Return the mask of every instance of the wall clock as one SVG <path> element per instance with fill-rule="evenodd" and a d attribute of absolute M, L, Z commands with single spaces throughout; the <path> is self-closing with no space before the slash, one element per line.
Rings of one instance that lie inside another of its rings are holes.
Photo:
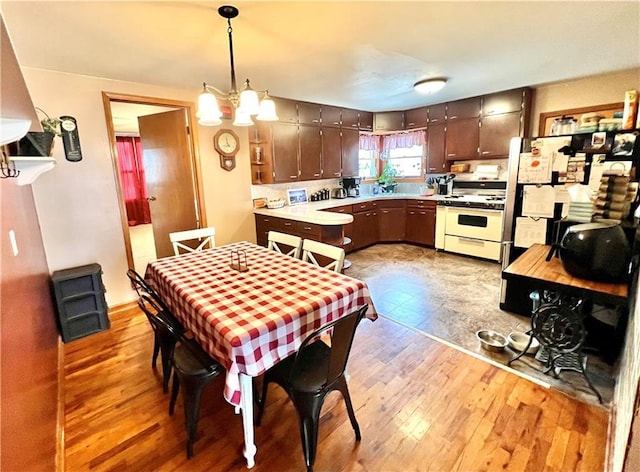
<path fill-rule="evenodd" d="M 236 167 L 236 155 L 239 149 L 239 138 L 233 130 L 227 129 L 220 129 L 214 137 L 214 147 L 220 156 L 220 166 L 225 170 L 230 171 Z"/>

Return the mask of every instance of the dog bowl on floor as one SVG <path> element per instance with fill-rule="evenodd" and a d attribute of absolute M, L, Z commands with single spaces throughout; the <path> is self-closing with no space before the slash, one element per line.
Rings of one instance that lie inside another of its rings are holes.
<path fill-rule="evenodd" d="M 514 331 L 509 334 L 507 339 L 509 347 L 519 352 L 521 352 L 526 348 L 529 341 L 530 335 L 518 331 Z M 526 352 L 526 354 L 535 354 L 539 347 L 539 341 L 535 338 L 533 338 L 529 347 Z"/>
<path fill-rule="evenodd" d="M 507 344 L 507 339 L 501 334 L 491 330 L 480 330 L 476 332 L 477 339 L 478 338 L 483 349 L 494 352 L 499 352 L 503 351 Z"/>

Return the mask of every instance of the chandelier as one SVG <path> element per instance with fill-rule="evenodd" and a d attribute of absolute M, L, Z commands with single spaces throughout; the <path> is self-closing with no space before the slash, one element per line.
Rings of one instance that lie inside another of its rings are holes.
<path fill-rule="evenodd" d="M 203 81 L 203 90 L 199 97 L 197 115 L 198 123 L 204 126 L 216 126 L 221 124 L 222 113 L 218 105 L 217 98 L 230 102 L 235 109 L 234 126 L 253 126 L 252 114 L 259 121 L 277 121 L 278 119 L 275 108 L 275 103 L 269 96 L 267 90 L 261 91 L 256 91 L 251 88 L 248 78 L 245 82 L 242 91 L 238 93 L 234 63 L 231 19 L 237 17 L 239 13 L 238 8 L 228 5 L 224 5 L 218 8 L 219 15 L 227 19 L 231 75 L 231 91 L 225 93 Z M 263 100 L 258 99 L 260 93 Z"/>

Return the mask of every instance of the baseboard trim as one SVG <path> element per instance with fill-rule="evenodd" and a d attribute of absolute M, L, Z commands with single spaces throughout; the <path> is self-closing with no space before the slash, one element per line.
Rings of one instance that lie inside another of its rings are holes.
<path fill-rule="evenodd" d="M 121 313 L 127 312 L 133 309 L 138 309 L 137 300 L 133 300 L 135 301 L 128 302 L 110 307 L 108 309 L 108 316 L 117 315 Z"/>

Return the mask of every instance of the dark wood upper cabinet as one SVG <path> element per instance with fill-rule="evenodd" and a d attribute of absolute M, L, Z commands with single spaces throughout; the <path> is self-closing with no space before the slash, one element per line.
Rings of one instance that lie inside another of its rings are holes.
<path fill-rule="evenodd" d="M 521 88 L 519 89 L 511 90 L 487 95 L 482 98 L 482 116 L 488 116 L 498 114 L 516 112 L 520 112 L 523 107 L 525 90 Z"/>
<path fill-rule="evenodd" d="M 276 112 L 278 116 L 278 122 L 283 123 L 297 123 L 297 103 L 292 100 L 281 98 L 273 97 L 274 102 L 276 107 Z"/>
<path fill-rule="evenodd" d="M 322 137 L 320 127 L 313 125 L 305 125 L 301 124 L 298 129 L 299 135 L 300 159 L 300 180 L 312 180 L 321 178 Z"/>
<path fill-rule="evenodd" d="M 439 104 L 428 106 L 428 120 L 429 124 L 434 123 L 443 123 L 446 118 L 446 103 Z"/>
<path fill-rule="evenodd" d="M 326 179 L 331 178 L 336 178 L 341 176 L 341 158 L 342 154 L 341 133 L 340 128 L 328 127 L 322 127 L 322 177 Z"/>
<path fill-rule="evenodd" d="M 521 113 L 517 112 L 513 112 L 482 117 L 479 133 L 480 158 L 500 158 L 509 156 L 510 138 L 523 136 Z"/>
<path fill-rule="evenodd" d="M 357 177 L 359 174 L 359 129 L 342 128 L 342 177 Z"/>
<path fill-rule="evenodd" d="M 299 180 L 298 151 L 298 126 L 286 123 L 274 122 L 272 125 L 272 147 L 273 151 L 274 179 L 275 183 L 296 181 Z"/>
<path fill-rule="evenodd" d="M 474 97 L 472 98 L 447 103 L 447 120 L 451 120 L 473 118 L 477 118 L 480 116 L 481 106 L 481 97 Z"/>
<path fill-rule="evenodd" d="M 321 105 L 321 120 L 322 126 L 333 127 L 339 127 L 341 122 L 341 109 L 337 107 L 326 105 Z"/>
<path fill-rule="evenodd" d="M 427 129 L 426 143 L 427 147 L 427 162 L 426 169 L 427 173 L 438 173 L 445 172 L 446 159 L 445 152 L 445 122 L 430 124 Z"/>
<path fill-rule="evenodd" d="M 374 131 L 393 131 L 402 130 L 404 127 L 404 112 L 400 111 L 395 111 L 391 112 L 380 112 L 374 114 Z"/>
<path fill-rule="evenodd" d="M 446 159 L 451 160 L 474 159 L 478 159 L 479 127 L 479 121 L 476 117 L 469 119 L 458 119 L 447 123 L 446 130 Z"/>
<path fill-rule="evenodd" d="M 359 129 L 359 114 L 358 110 L 348 109 L 343 108 L 341 111 L 341 127 L 346 128 Z"/>
<path fill-rule="evenodd" d="M 359 129 L 365 131 L 373 131 L 373 124 L 374 116 L 373 112 L 359 111 Z"/>
<path fill-rule="evenodd" d="M 297 102 L 298 112 L 298 123 L 303 124 L 315 125 L 319 126 L 321 121 L 321 108 L 319 104 L 317 104 L 306 102 Z"/>
<path fill-rule="evenodd" d="M 427 107 L 420 107 L 412 109 L 405 111 L 405 125 L 405 129 L 423 128 L 427 126 L 428 118 L 428 111 Z"/>

